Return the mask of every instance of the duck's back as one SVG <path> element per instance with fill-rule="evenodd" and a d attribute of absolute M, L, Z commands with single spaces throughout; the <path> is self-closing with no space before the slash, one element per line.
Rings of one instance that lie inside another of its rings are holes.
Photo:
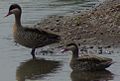
<path fill-rule="evenodd" d="M 90 54 L 87 55 L 86 53 L 86 55 L 85 54 L 81 55 L 79 58 L 73 59 L 72 58 L 70 65 L 73 70 L 99 70 L 104 69 L 108 67 L 113 63 L 111 58 L 104 57 Z"/>
<path fill-rule="evenodd" d="M 31 48 L 35 48 L 44 46 L 50 44 L 57 42 L 60 40 L 60 36 L 56 34 L 52 33 L 50 33 L 41 29 L 42 30 L 39 30 L 35 28 L 22 28 L 18 29 L 14 28 L 14 38 L 16 42 L 24 46 Z"/>
<path fill-rule="evenodd" d="M 105 57 L 101 56 L 98 56 L 94 54 L 82 54 L 78 59 L 78 61 L 89 61 L 98 62 L 102 63 L 100 62 L 112 61 L 112 59 L 110 58 Z"/>

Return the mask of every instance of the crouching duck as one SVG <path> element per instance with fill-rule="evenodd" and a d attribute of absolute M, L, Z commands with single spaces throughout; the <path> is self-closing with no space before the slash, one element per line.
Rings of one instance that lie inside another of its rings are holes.
<path fill-rule="evenodd" d="M 62 49 L 62 52 L 68 51 L 72 51 L 73 55 L 72 53 L 72 58 L 70 64 L 70 68 L 71 66 L 72 70 L 76 71 L 74 70 L 79 71 L 92 71 L 99 70 L 103 70 L 108 67 L 112 64 L 114 63 L 111 58 L 110 58 L 99 56 L 92 54 L 81 54 L 81 56 L 79 56 L 79 51 L 78 47 L 75 43 L 71 43 L 67 45 L 66 46 L 63 51 Z"/>

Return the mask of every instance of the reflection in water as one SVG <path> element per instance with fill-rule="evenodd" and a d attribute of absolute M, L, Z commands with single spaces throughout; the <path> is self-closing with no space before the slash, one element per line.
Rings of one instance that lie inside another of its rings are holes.
<path fill-rule="evenodd" d="M 34 60 L 30 59 L 31 60 L 27 60 L 26 62 L 21 63 L 21 65 L 17 68 L 16 75 L 16 79 L 19 81 L 25 81 L 27 79 L 32 79 L 32 80 L 43 77 L 44 74 L 45 76 L 45 74 L 54 72 L 58 69 L 56 68 L 59 68 L 60 64 L 60 62 L 56 61 L 46 60 L 42 59 L 38 59 Z"/>
<path fill-rule="evenodd" d="M 113 80 L 113 75 L 110 71 L 106 70 L 102 70 L 104 71 L 100 71 L 88 72 L 83 72 L 85 71 L 77 72 L 73 71 L 71 74 L 71 77 L 72 81 L 104 81 Z"/>

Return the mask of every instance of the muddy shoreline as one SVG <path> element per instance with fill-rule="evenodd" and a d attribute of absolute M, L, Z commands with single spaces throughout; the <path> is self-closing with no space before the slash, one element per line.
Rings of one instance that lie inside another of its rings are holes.
<path fill-rule="evenodd" d="M 88 45 L 105 45 L 120 46 L 120 1 L 118 0 L 107 0 L 101 4 L 95 8 L 94 8 L 91 10 L 84 12 L 74 14 L 67 16 L 61 16 L 59 15 L 51 16 L 37 23 L 35 26 L 39 28 L 45 28 L 46 30 L 50 30 L 60 34 L 62 38 L 61 44 L 65 44 L 73 41 L 79 43 L 77 44 Z"/>

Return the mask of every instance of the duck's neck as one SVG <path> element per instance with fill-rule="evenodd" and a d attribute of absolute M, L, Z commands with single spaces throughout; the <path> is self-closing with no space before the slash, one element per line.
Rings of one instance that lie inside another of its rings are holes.
<path fill-rule="evenodd" d="M 22 27 L 21 22 L 21 14 L 15 14 L 15 25 L 18 27 Z"/>
<path fill-rule="evenodd" d="M 73 58 L 78 58 L 79 57 L 78 52 L 79 52 L 78 48 L 75 49 L 71 52 L 73 52 L 72 57 Z"/>

